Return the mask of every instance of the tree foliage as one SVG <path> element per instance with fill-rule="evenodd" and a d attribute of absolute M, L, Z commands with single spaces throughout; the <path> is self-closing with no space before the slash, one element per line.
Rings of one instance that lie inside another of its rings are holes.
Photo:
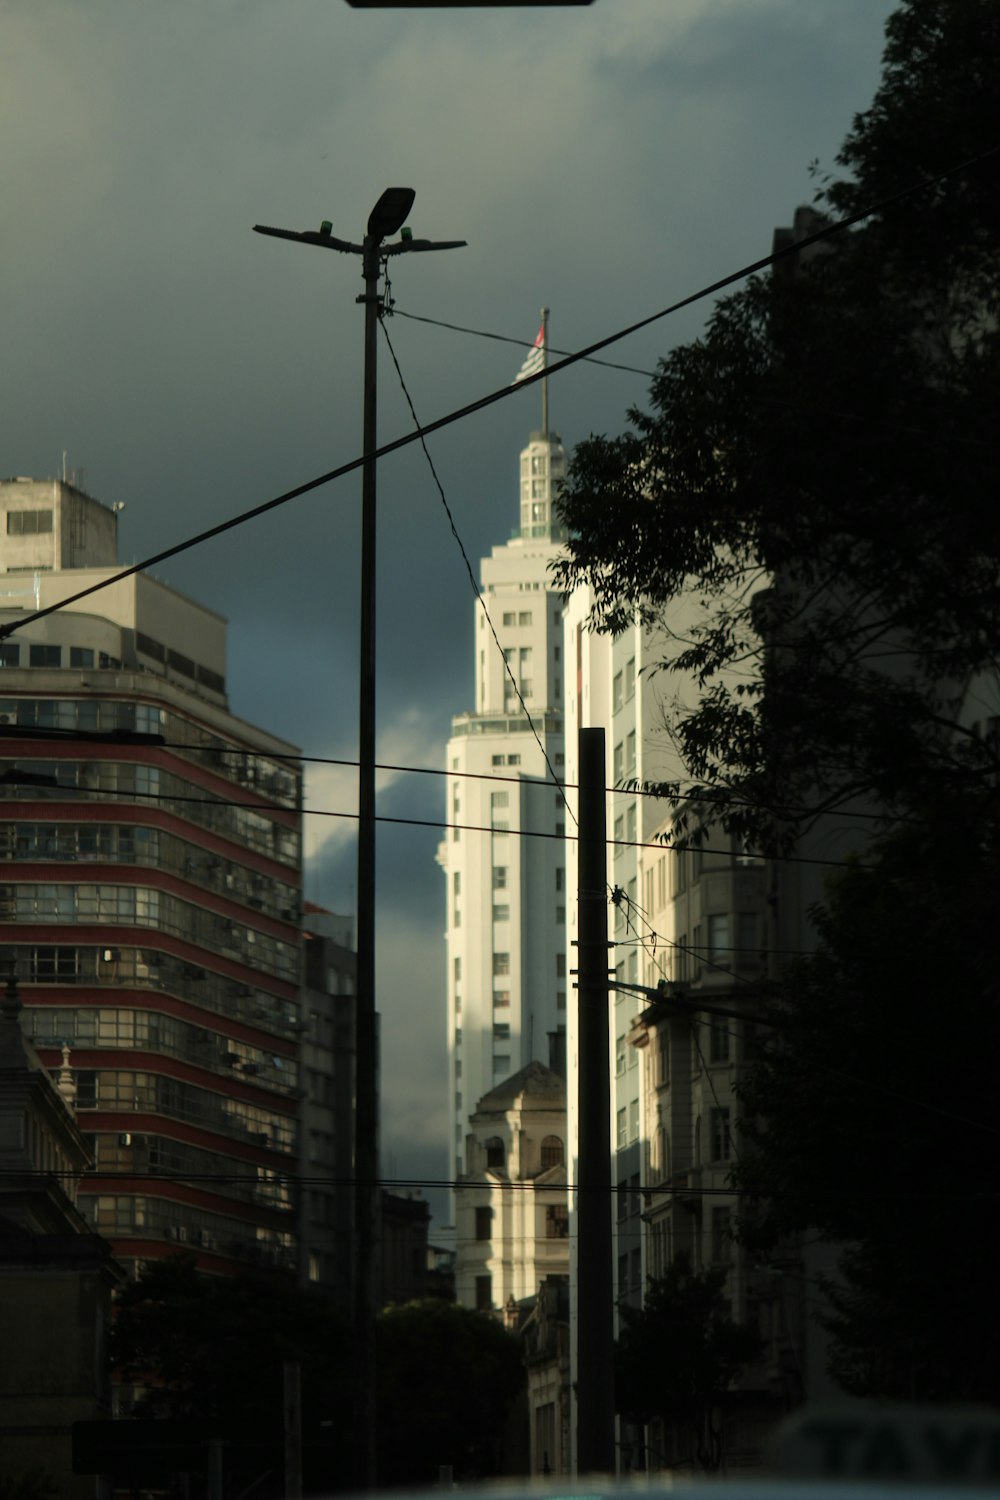
<path fill-rule="evenodd" d="M 674 351 L 660 365 L 647 411 L 630 411 L 631 429 L 618 438 L 594 437 L 577 447 L 560 507 L 570 538 L 559 582 L 593 589 L 593 626 L 617 632 L 637 615 L 663 634 L 663 665 L 695 678 L 701 700 L 672 727 L 690 780 L 660 790 L 696 795 L 688 825 L 720 816 L 740 836 L 775 845 L 824 809 L 870 794 L 892 813 L 981 785 L 993 775 L 993 754 L 955 724 L 961 692 L 971 673 L 995 670 L 1000 610 L 1000 515 L 994 502 L 996 397 L 1000 376 L 997 156 L 881 211 L 795 271 L 755 279 L 716 308 L 703 339 Z M 1000 85 L 980 50 L 990 36 L 1000 45 L 1000 17 L 988 0 L 907 0 L 891 23 L 885 75 L 872 110 L 857 118 L 840 160 L 856 177 L 825 185 L 819 206 L 829 212 L 854 211 L 983 152 L 1000 116 Z M 700 612 L 677 619 L 680 599 L 700 601 Z"/>
<path fill-rule="evenodd" d="M 197 1272 L 194 1255 L 182 1254 L 151 1262 L 119 1295 L 110 1356 L 120 1379 L 146 1388 L 135 1415 L 142 1417 L 190 1418 L 218 1425 L 219 1435 L 231 1441 L 226 1464 L 230 1473 L 254 1477 L 277 1457 L 280 1474 L 280 1446 L 283 1436 L 283 1371 L 286 1360 L 300 1363 L 306 1478 L 317 1492 L 340 1487 L 351 1478 L 350 1429 L 351 1425 L 350 1332 L 340 1311 L 322 1293 L 302 1291 L 293 1283 L 272 1274 L 211 1277 Z"/>
<path fill-rule="evenodd" d="M 427 1299 L 387 1308 L 380 1316 L 378 1330 L 379 1428 L 386 1438 L 379 1455 L 379 1475 L 381 1484 L 425 1484 L 437 1481 L 441 1465 L 452 1465 L 456 1480 L 486 1477 L 499 1474 L 505 1428 L 511 1408 L 525 1381 L 522 1344 L 491 1316 L 439 1299 Z"/>
<path fill-rule="evenodd" d="M 724 1295 L 726 1272 L 721 1266 L 694 1272 L 686 1255 L 677 1255 L 664 1277 L 651 1280 L 642 1309 L 620 1307 L 622 1327 L 616 1350 L 616 1407 L 623 1415 L 643 1424 L 658 1418 L 686 1429 L 700 1468 L 717 1470 L 722 1455 L 719 1417 L 724 1406 L 727 1390 L 743 1368 L 759 1354 L 762 1345 L 756 1332 L 730 1318 Z"/>
<path fill-rule="evenodd" d="M 559 581 L 592 589 L 594 628 L 617 631 L 637 617 L 660 634 L 663 668 L 694 681 L 697 696 L 671 724 L 686 778 L 655 789 L 672 798 L 682 838 L 720 821 L 737 837 L 778 855 L 831 811 L 874 811 L 884 836 L 833 885 L 816 920 L 820 951 L 779 978 L 772 1003 L 780 1027 L 743 1091 L 744 1128 L 752 1137 L 740 1174 L 759 1204 L 756 1244 L 809 1228 L 840 1244 L 843 1282 L 828 1291 L 836 1377 L 857 1393 L 997 1398 L 995 1296 L 982 1194 L 995 1177 L 997 1131 L 986 1116 L 998 1027 L 990 917 L 1000 872 L 1000 660 L 1000 508 L 996 507 L 997 401 L 1000 385 L 1000 74 L 1000 10 L 992 0 L 904 0 L 889 21 L 882 79 L 871 108 L 855 117 L 834 171 L 821 182 L 816 208 L 832 219 L 878 204 L 872 215 L 821 250 L 754 280 L 716 307 L 703 338 L 662 360 L 649 401 L 621 437 L 593 437 L 576 450 L 560 509 L 571 536 Z"/>
<path fill-rule="evenodd" d="M 885 838 L 865 864 L 854 862 L 831 881 L 826 905 L 816 913 L 821 948 L 788 972 L 767 1010 L 775 1029 L 739 1090 L 746 1121 L 736 1181 L 759 1207 L 744 1232 L 754 1252 L 767 1251 L 785 1234 L 809 1230 L 843 1246 L 839 1278 L 828 1286 L 827 1324 L 834 1336 L 833 1373 L 854 1394 L 927 1399 L 995 1400 L 1000 1386 L 1000 1312 L 993 1292 L 993 1189 L 1000 1167 L 1000 1133 L 991 1108 L 1000 1035 L 1000 978 L 983 936 L 991 930 L 998 883 L 998 852 L 950 810 Z"/>

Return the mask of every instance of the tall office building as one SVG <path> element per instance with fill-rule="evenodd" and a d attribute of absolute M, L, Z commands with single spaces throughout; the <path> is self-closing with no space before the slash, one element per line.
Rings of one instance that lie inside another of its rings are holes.
<path fill-rule="evenodd" d="M 155 1258 L 186 1244 L 208 1270 L 227 1271 L 247 1262 L 296 1269 L 295 1210 L 287 1178 L 297 1165 L 301 882 L 300 777 L 290 744 L 236 717 L 227 706 L 224 620 L 144 573 L 72 602 L 69 597 L 117 572 L 116 511 L 62 481 L 0 481 L 0 624 L 16 628 L 0 642 L 1 915 L 22 991 L 29 1031 L 43 1061 L 53 1068 L 68 1044 L 76 1089 L 76 1117 L 94 1152 L 95 1172 L 81 1186 L 78 1205 L 125 1263 Z M 30 616 L 51 604 L 63 606 L 41 620 Z"/>
<path fill-rule="evenodd" d="M 509 1075 L 536 1059 L 563 1072 L 566 1003 L 564 803 L 551 773 L 562 779 L 565 753 L 562 710 L 566 665 L 563 659 L 562 596 L 554 587 L 550 567 L 559 550 L 561 534 L 552 503 L 565 470 L 565 451 L 556 433 L 534 432 L 520 458 L 520 525 L 506 545 L 498 546 L 481 563 L 482 595 L 503 654 L 498 650 L 480 602 L 474 607 L 475 707 L 454 719 L 447 751 L 449 832 L 437 855 L 446 875 L 449 1057 L 451 1085 L 451 1176 L 454 1181 L 466 1167 L 465 1138 L 478 1101 Z M 514 682 L 535 727 L 532 733 L 514 687 Z"/>

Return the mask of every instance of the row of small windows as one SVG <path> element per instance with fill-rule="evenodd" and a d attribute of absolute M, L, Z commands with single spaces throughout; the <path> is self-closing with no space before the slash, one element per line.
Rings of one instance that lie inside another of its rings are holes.
<path fill-rule="evenodd" d="M 9 822 L 0 824 L 0 859 L 119 862 L 151 867 L 182 875 L 275 917 L 290 921 L 298 921 L 298 892 L 293 886 L 265 877 L 239 863 L 227 861 L 162 830 L 135 824 L 87 823 L 31 823 Z"/>
<path fill-rule="evenodd" d="M 65 664 L 71 669 L 105 669 L 120 670 L 123 664 L 121 659 L 103 651 L 96 651 L 90 647 L 28 642 L 26 665 L 31 668 L 62 668 Z M 220 674 L 176 651 L 137 633 L 136 642 L 138 649 L 181 674 L 221 694 L 225 694 L 225 680 Z M 9 641 L 0 644 L 0 667 L 19 667 L 25 664 L 19 641 Z"/>
<path fill-rule="evenodd" d="M 80 1195 L 80 1207 L 99 1233 L 109 1236 L 157 1236 L 273 1268 L 294 1269 L 296 1261 L 295 1240 L 290 1233 L 247 1224 L 238 1219 L 158 1198 L 127 1195 Z"/>
<path fill-rule="evenodd" d="M 62 667 L 64 648 L 68 654 L 68 666 L 81 669 L 99 667 L 109 669 L 119 669 L 122 665 L 120 660 L 104 652 L 96 652 L 91 648 L 72 646 L 65 648 L 59 645 L 40 643 L 28 643 L 27 662 L 28 667 Z M 0 642 L 0 667 L 19 667 L 22 663 L 21 644 L 14 641 Z"/>
<path fill-rule="evenodd" d="M 118 1007 L 110 1008 L 32 1007 L 27 1011 L 30 1034 L 37 1045 L 52 1046 L 67 1044 L 74 1048 L 141 1049 L 177 1058 L 201 1067 L 253 1079 L 258 1083 L 290 1094 L 298 1086 L 298 1064 L 295 1058 L 279 1056 L 244 1042 L 155 1011 Z"/>
<path fill-rule="evenodd" d="M 234 806 L 199 785 L 157 767 L 100 759 L 83 762 L 69 761 L 43 761 L 19 758 L 18 768 L 55 779 L 56 787 L 11 784 L 6 795 L 50 800 L 63 799 L 68 793 L 83 797 L 114 795 L 126 800 L 133 798 L 151 798 L 167 811 L 286 864 L 297 864 L 300 838 L 296 828 L 280 823 L 249 807 Z"/>
<path fill-rule="evenodd" d="M 48 534 L 53 532 L 54 512 L 49 508 L 9 510 L 6 515 L 6 531 L 9 536 Z"/>
<path fill-rule="evenodd" d="M 273 758 L 237 747 L 184 716 L 145 702 L 102 697 L 71 699 L 42 698 L 0 698 L 0 722 L 11 722 L 21 726 L 104 732 L 124 730 L 163 735 L 171 748 L 227 779 L 293 808 L 298 804 L 299 774 Z M 102 660 L 99 653 L 99 665 L 122 665 L 113 659 Z M 0 649 L 18 650 L 16 643 L 5 642 Z M 71 648 L 71 652 L 87 648 Z"/>
<path fill-rule="evenodd" d="M 213 970 L 181 960 L 157 949 L 82 945 L 18 945 L 8 949 L 15 962 L 15 971 L 33 984 L 134 986 L 179 996 L 211 1012 L 257 1026 L 260 1030 L 289 1035 L 298 1030 L 299 1008 L 295 1002 L 278 997 L 254 984 L 236 981 Z"/>
<path fill-rule="evenodd" d="M 88 1137 L 98 1172 L 148 1173 L 153 1176 L 188 1177 L 212 1182 L 212 1191 L 227 1198 L 286 1211 L 294 1207 L 292 1191 L 286 1179 L 272 1168 L 259 1166 L 222 1153 L 157 1135 L 126 1131 L 114 1133 L 100 1133 Z"/>
<path fill-rule="evenodd" d="M 77 1091 L 76 1108 L 81 1111 L 95 1110 L 164 1115 L 281 1153 L 292 1154 L 296 1144 L 296 1122 L 294 1118 L 187 1082 L 144 1071 L 80 1070 L 74 1074 Z"/>
<path fill-rule="evenodd" d="M 261 968 L 291 983 L 299 981 L 299 948 L 171 895 L 151 888 L 109 884 L 38 884 L 0 885 L 0 919 L 25 922 L 97 923 L 115 925 L 141 925 L 167 932 Z"/>

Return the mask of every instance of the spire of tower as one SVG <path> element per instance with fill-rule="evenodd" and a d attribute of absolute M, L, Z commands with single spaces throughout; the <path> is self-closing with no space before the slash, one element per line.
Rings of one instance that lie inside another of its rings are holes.
<path fill-rule="evenodd" d="M 548 383 L 546 374 L 540 381 L 542 405 L 541 431 L 544 438 L 548 438 L 549 430 L 548 401 Z M 548 335 L 548 320 L 550 310 L 546 307 L 541 308 L 541 336 L 542 366 L 543 370 L 547 370 Z"/>

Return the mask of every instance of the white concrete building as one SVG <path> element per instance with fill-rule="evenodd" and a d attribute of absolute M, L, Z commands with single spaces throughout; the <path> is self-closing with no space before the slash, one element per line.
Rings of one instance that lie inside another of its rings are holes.
<path fill-rule="evenodd" d="M 536 1296 L 544 1278 L 567 1275 L 569 1267 L 566 1156 L 566 1080 L 534 1060 L 496 1087 L 477 1103 L 465 1144 L 468 1167 L 456 1200 L 456 1296 L 459 1303 L 482 1310 L 513 1314 L 513 1305 Z"/>
<path fill-rule="evenodd" d="M 550 567 L 560 548 L 560 533 L 553 511 L 554 494 L 565 469 L 565 453 L 558 435 L 535 432 L 520 458 L 520 528 L 481 562 L 483 601 L 474 606 L 475 706 L 454 719 L 447 752 L 449 831 L 437 854 L 447 880 L 448 1047 L 451 1084 L 451 1179 L 456 1180 L 467 1166 L 462 1149 L 477 1102 L 505 1078 L 535 1059 L 563 1071 L 566 994 L 565 915 L 566 911 L 565 812 L 562 793 L 552 782 L 564 775 L 563 703 L 566 664 L 563 658 L 562 595 L 554 588 Z M 529 724 L 513 681 L 532 720 Z"/>

